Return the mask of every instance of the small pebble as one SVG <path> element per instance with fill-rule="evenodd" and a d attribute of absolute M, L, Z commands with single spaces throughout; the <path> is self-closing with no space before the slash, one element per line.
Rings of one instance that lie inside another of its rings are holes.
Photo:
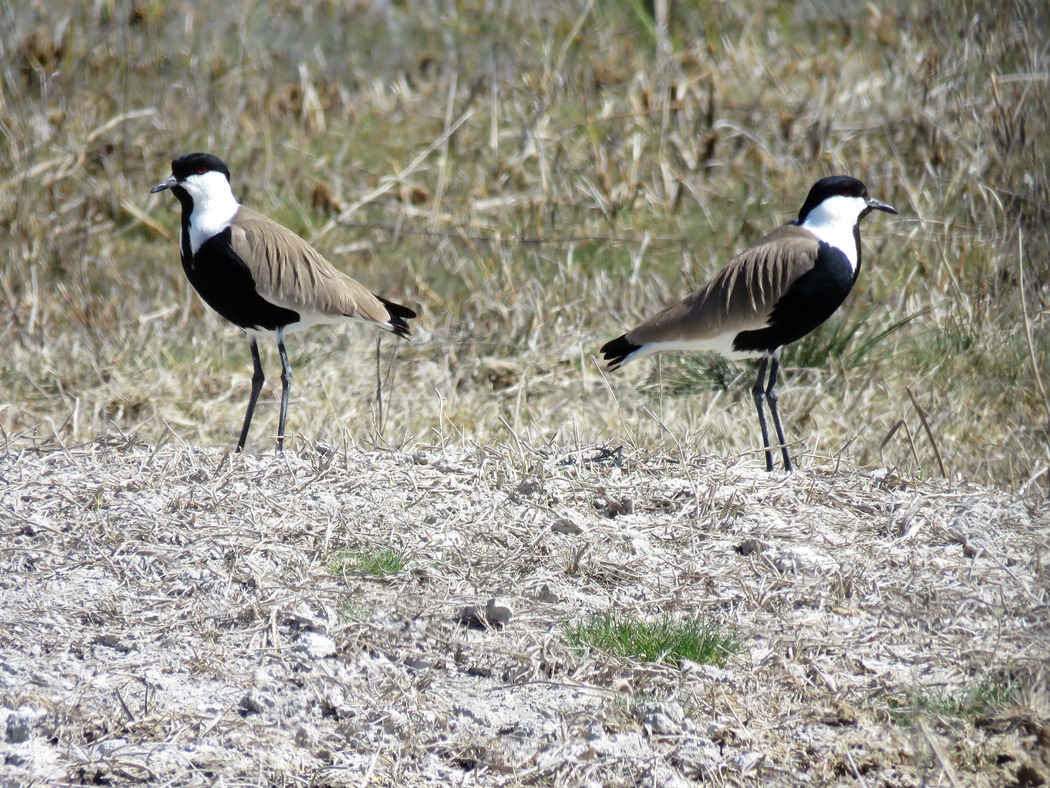
<path fill-rule="evenodd" d="M 650 734 L 670 735 L 680 733 L 684 720 L 684 711 L 681 705 L 674 701 L 660 702 L 642 702 L 634 707 L 634 714 Z"/>
<path fill-rule="evenodd" d="M 10 743 L 22 743 L 28 741 L 32 735 L 32 730 L 41 720 L 46 715 L 42 710 L 31 706 L 22 706 L 10 714 L 7 719 L 5 734 L 6 741 Z"/>
<path fill-rule="evenodd" d="M 468 627 L 485 629 L 492 628 L 503 628 L 511 619 L 514 611 L 504 599 L 492 598 L 483 607 L 476 605 L 468 605 L 461 608 L 458 619 L 460 623 Z"/>
<path fill-rule="evenodd" d="M 555 604 L 561 601 L 559 596 L 551 590 L 548 584 L 544 583 L 537 594 L 536 599 L 542 603 Z"/>
<path fill-rule="evenodd" d="M 569 535 L 578 535 L 584 531 L 580 526 L 568 519 L 564 518 L 559 518 L 552 523 L 551 530 L 555 533 Z"/>

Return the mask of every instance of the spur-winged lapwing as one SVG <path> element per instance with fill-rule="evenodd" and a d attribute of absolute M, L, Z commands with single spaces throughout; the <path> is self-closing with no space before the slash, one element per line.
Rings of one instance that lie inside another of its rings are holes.
<path fill-rule="evenodd" d="M 773 457 L 762 400 L 768 401 L 787 472 L 792 466 L 777 405 L 776 383 L 781 349 L 812 331 L 836 311 L 852 288 L 860 270 L 861 254 L 859 223 L 873 209 L 896 214 L 896 209 L 870 197 L 864 183 L 849 176 L 832 176 L 814 183 L 797 219 L 781 227 L 735 257 L 706 284 L 679 303 L 670 306 L 631 331 L 605 344 L 601 349 L 610 371 L 635 358 L 666 351 L 715 351 L 731 359 L 761 357 L 752 393 L 758 412 L 765 450 L 767 470 L 773 470 Z M 768 366 L 768 384 L 763 384 Z"/>
<path fill-rule="evenodd" d="M 284 343 L 285 336 L 317 324 L 335 324 L 353 321 L 368 323 L 406 338 L 410 335 L 408 320 L 417 316 L 413 310 L 376 295 L 334 267 L 297 234 L 261 214 L 238 204 L 231 189 L 229 168 L 217 157 L 204 153 L 192 153 L 173 159 L 171 177 L 150 189 L 153 194 L 170 188 L 182 206 L 180 249 L 184 271 L 196 291 L 211 308 L 244 331 L 249 339 L 254 366 L 250 397 L 236 451 L 244 447 L 264 377 L 257 344 L 258 337 L 267 333 L 275 336 L 282 364 L 282 393 L 277 442 L 278 451 L 282 450 L 292 374 Z"/>

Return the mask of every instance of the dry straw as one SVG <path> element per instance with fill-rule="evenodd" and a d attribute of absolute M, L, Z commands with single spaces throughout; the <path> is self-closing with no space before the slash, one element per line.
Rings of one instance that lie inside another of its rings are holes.
<path fill-rule="evenodd" d="M 997 785 L 1045 776 L 1047 625 L 1048 346 L 1050 89 L 1044 4 L 1029 1 L 847 6 L 755 3 L 598 3 L 252 4 L 54 3 L 32 0 L 5 7 L 0 45 L 0 385 L 0 552 L 3 556 L 0 697 L 3 767 L 16 780 L 131 783 L 237 782 L 559 784 L 839 784 L 845 781 Z M 606 380 L 594 364 L 595 349 L 657 304 L 679 297 L 796 209 L 807 185 L 833 171 L 859 176 L 903 216 L 866 229 L 862 278 L 835 322 L 785 355 L 800 473 L 765 475 L 749 429 L 748 366 L 666 358 Z M 266 388 L 248 457 L 229 456 L 251 374 L 242 340 L 201 306 L 178 266 L 176 209 L 147 195 L 177 153 L 205 149 L 229 162 L 239 198 L 297 230 L 360 281 L 423 308 L 417 340 L 400 348 L 357 332 L 305 334 L 290 350 L 297 377 L 288 453 L 272 456 L 276 401 Z M 567 646 L 563 621 L 612 609 L 642 619 L 703 617 L 745 644 L 725 667 L 647 663 Z M 388 549 L 405 558 L 405 568 L 382 578 L 330 571 L 333 554 Z M 457 611 L 499 596 L 515 613 L 501 632 L 462 629 Z M 976 714 L 929 702 L 995 696 Z"/>
<path fill-rule="evenodd" d="M 146 447 L 116 438 L 69 449 L 8 453 L 0 465 L 5 572 L 0 712 L 28 726 L 25 745 L 0 744 L 18 756 L 16 773 L 47 780 L 92 779 L 183 781 L 201 767 L 232 781 L 251 774 L 273 780 L 342 774 L 352 783 L 366 773 L 382 781 L 464 778 L 574 782 L 665 781 L 700 775 L 714 784 L 735 784 L 742 770 L 773 783 L 825 782 L 853 756 L 876 782 L 882 774 L 995 783 L 1039 755 L 1025 732 L 1046 719 L 1046 572 L 1050 533 L 1047 514 L 974 486 L 941 482 L 913 486 L 900 477 L 841 467 L 782 476 L 766 474 L 749 457 L 732 463 L 584 447 L 565 453 L 520 443 L 518 450 L 316 451 L 258 458 L 214 450 Z M 741 645 L 724 666 L 651 663 L 570 646 L 563 624 L 611 611 L 623 620 L 703 622 Z M 472 630 L 459 624 L 460 610 L 498 595 L 514 615 L 500 630 Z M 977 686 L 1007 688 L 976 710 L 944 712 L 917 698 L 969 698 Z M 355 572 L 341 557 L 397 554 L 393 572 Z"/>
<path fill-rule="evenodd" d="M 807 5 L 782 13 L 748 2 L 703 10 L 684 4 L 590 4 L 547 10 L 540 4 L 448 9 L 295 8 L 270 0 L 244 16 L 219 3 L 186 7 L 98 4 L 65 11 L 30 1 L 8 15 L 3 61 L 6 156 L 0 158 L 0 298 L 5 309 L 2 427 L 7 435 L 80 442 L 114 430 L 156 443 L 228 444 L 251 373 L 243 345 L 199 304 L 178 269 L 173 206 L 146 195 L 175 153 L 211 149 L 231 164 L 240 198 L 296 229 L 362 282 L 422 307 L 419 341 L 399 352 L 396 384 L 384 384 L 360 359 L 370 337 L 314 332 L 293 342 L 292 360 L 321 356 L 296 383 L 291 433 L 338 444 L 347 428 L 358 441 L 395 447 L 421 441 L 503 443 L 505 422 L 539 440 L 625 443 L 729 455 L 753 449 L 740 382 L 752 372 L 701 358 L 643 364 L 607 383 L 593 364 L 595 349 L 656 304 L 679 297 L 764 232 L 789 218 L 807 185 L 828 172 L 851 172 L 903 211 L 901 219 L 868 228 L 861 280 L 839 317 L 787 354 L 788 420 L 799 427 L 800 452 L 845 454 L 860 465 L 883 463 L 917 475 L 949 473 L 1041 497 L 1047 493 L 1047 402 L 1040 378 L 1048 359 L 1046 172 L 1047 56 L 1036 35 L 1046 12 L 1037 2 L 865 9 L 816 19 Z M 268 388 L 258 415 L 257 450 L 267 451 L 275 410 Z"/>

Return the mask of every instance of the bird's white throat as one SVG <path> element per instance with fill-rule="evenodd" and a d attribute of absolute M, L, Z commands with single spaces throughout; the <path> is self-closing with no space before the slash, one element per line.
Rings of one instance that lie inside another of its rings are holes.
<path fill-rule="evenodd" d="M 214 171 L 187 177 L 179 184 L 192 196 L 193 206 L 189 221 L 189 239 L 192 254 L 196 254 L 203 243 L 228 227 L 240 206 L 234 197 L 228 181 L 222 173 Z"/>
<path fill-rule="evenodd" d="M 810 212 L 801 226 L 812 232 L 823 241 L 841 251 L 847 258 L 852 270 L 856 272 L 858 253 L 857 242 L 854 233 L 854 228 L 862 211 L 868 206 L 862 197 L 851 197 L 839 195 L 826 199 Z"/>

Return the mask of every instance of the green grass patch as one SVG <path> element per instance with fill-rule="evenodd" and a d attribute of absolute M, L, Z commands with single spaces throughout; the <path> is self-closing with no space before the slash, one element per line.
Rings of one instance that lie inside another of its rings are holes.
<path fill-rule="evenodd" d="M 344 623 L 361 623 L 369 621 L 376 612 L 373 608 L 366 607 L 359 603 L 351 599 L 346 599 L 339 605 L 338 612 L 339 620 Z"/>
<path fill-rule="evenodd" d="M 740 650 L 740 644 L 735 638 L 717 631 L 709 624 L 700 620 L 676 621 L 666 617 L 655 620 L 645 620 L 611 614 L 592 615 L 581 622 L 567 623 L 564 628 L 566 639 L 572 646 L 589 646 L 608 654 L 651 662 L 661 662 L 678 665 L 684 660 L 705 664 L 724 665 L 729 656 Z"/>
<path fill-rule="evenodd" d="M 1016 701 L 1020 694 L 1020 685 L 1009 675 L 984 676 L 971 686 L 956 690 L 941 688 L 927 690 L 921 688 L 905 699 L 891 699 L 889 706 L 891 719 L 899 726 L 910 726 L 918 717 L 932 717 L 954 719 L 975 719 Z"/>
<path fill-rule="evenodd" d="M 701 391 L 734 391 L 744 385 L 752 386 L 756 374 L 754 366 L 728 360 L 713 353 L 666 355 L 657 358 L 659 371 L 645 386 L 656 396 L 692 396 Z"/>
<path fill-rule="evenodd" d="M 331 558 L 329 562 L 329 570 L 335 575 L 354 573 L 380 578 L 391 576 L 404 570 L 406 563 L 404 554 L 392 548 L 382 548 L 377 550 L 337 551 Z"/>
<path fill-rule="evenodd" d="M 847 314 L 830 320 L 802 339 L 786 348 L 783 355 L 783 365 L 798 368 L 823 368 L 829 358 L 841 358 L 850 369 L 867 364 L 873 364 L 881 361 L 876 352 L 887 339 L 899 331 L 921 314 L 915 313 L 887 324 L 880 320 L 879 308 L 873 307 L 853 316 Z"/>

